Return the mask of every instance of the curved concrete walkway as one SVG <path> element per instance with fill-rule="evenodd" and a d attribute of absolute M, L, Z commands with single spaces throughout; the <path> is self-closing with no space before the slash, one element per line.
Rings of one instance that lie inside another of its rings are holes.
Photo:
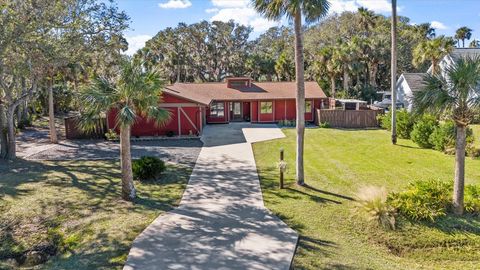
<path fill-rule="evenodd" d="M 262 195 L 251 145 L 251 142 L 285 137 L 280 129 L 273 125 L 254 125 L 242 123 L 233 123 L 226 125 L 212 125 L 205 128 L 202 138 L 204 144 L 178 208 L 159 217 L 136 238 L 131 249 L 124 269 L 280 269 L 289 269 L 295 250 L 298 234 L 264 208 Z"/>

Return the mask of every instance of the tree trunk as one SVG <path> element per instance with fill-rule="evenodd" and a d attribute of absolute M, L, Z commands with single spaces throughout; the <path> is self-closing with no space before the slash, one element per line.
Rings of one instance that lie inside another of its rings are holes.
<path fill-rule="evenodd" d="M 391 108 L 392 112 L 392 117 L 391 124 L 392 122 L 391 132 L 392 130 L 391 139 L 393 145 L 397 144 L 396 121 L 396 85 L 397 77 L 396 79 L 397 67 L 397 19 L 396 4 L 396 0 L 392 0 L 392 7 L 391 30 L 391 98 L 392 104 Z"/>
<path fill-rule="evenodd" d="M 6 111 L 4 105 L 0 104 L 0 158 L 5 158 L 7 157 L 8 149 L 8 142 L 7 131 L 8 129 Z"/>
<path fill-rule="evenodd" d="M 432 66 L 432 75 L 435 75 L 436 73 L 436 69 L 437 63 L 435 59 L 433 59 L 431 60 Z"/>
<path fill-rule="evenodd" d="M 50 142 L 53 143 L 58 143 L 57 132 L 56 133 L 55 122 L 54 109 L 53 90 L 53 79 L 48 80 L 48 106 L 49 118 L 50 138 Z"/>
<path fill-rule="evenodd" d="M 16 138 L 14 121 L 15 107 L 16 106 L 12 107 L 9 107 L 7 111 L 7 135 L 8 139 L 7 150 L 7 154 L 6 158 L 9 159 L 15 159 L 16 157 Z"/>
<path fill-rule="evenodd" d="M 378 64 L 372 64 L 372 67 L 370 69 L 370 85 L 374 88 L 376 89 L 377 85 L 376 81 L 376 77 L 378 70 Z"/>
<path fill-rule="evenodd" d="M 347 70 L 344 70 L 343 75 L 343 87 L 345 91 L 348 91 L 349 85 L 349 75 Z"/>
<path fill-rule="evenodd" d="M 458 215 L 462 215 L 464 210 L 464 186 L 465 164 L 465 159 L 466 137 L 466 126 L 457 124 L 456 138 L 456 142 L 455 163 L 455 174 L 453 196 L 453 212 Z"/>
<path fill-rule="evenodd" d="M 296 170 L 296 180 L 298 185 L 304 185 L 304 148 L 305 112 L 305 93 L 304 70 L 303 45 L 301 14 L 301 10 L 299 7 L 295 14 L 294 24 L 295 30 L 295 54 L 296 84 L 297 88 L 296 99 L 296 123 L 297 137 Z"/>
<path fill-rule="evenodd" d="M 131 160 L 130 145 L 130 138 L 131 126 L 120 126 L 120 147 L 121 161 L 122 183 L 122 198 L 129 201 L 133 200 L 136 196 L 136 192 L 133 181 L 132 164 Z"/>
<path fill-rule="evenodd" d="M 330 81 L 331 92 L 332 98 L 335 98 L 336 87 L 335 76 L 333 75 L 331 76 L 330 77 L 331 83 Z"/>

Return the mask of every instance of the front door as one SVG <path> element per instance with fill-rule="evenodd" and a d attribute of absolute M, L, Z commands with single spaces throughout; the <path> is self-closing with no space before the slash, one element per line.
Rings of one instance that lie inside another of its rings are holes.
<path fill-rule="evenodd" d="M 230 110 L 231 120 L 234 121 L 241 121 L 243 120 L 242 113 L 242 102 L 231 102 Z"/>

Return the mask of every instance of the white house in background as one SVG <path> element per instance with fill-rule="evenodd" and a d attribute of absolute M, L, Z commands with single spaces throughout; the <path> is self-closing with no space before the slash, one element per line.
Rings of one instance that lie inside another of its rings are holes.
<path fill-rule="evenodd" d="M 419 90 L 423 87 L 423 77 L 428 73 L 403 73 L 399 78 L 396 85 L 397 93 L 397 101 L 403 103 L 403 107 L 407 109 L 407 111 L 411 111 L 413 107 L 412 105 L 413 93 Z"/>
<path fill-rule="evenodd" d="M 404 107 L 409 111 L 411 111 L 413 107 L 412 106 L 413 92 L 420 90 L 423 86 L 423 77 L 428 74 L 431 74 L 432 70 L 431 66 L 426 73 L 403 73 L 399 78 L 396 85 L 397 89 L 397 100 L 403 103 Z M 445 75 L 446 68 L 450 66 L 459 59 L 467 57 L 480 57 L 480 48 L 455 48 L 452 52 L 444 57 L 439 63 L 439 68 L 443 77 Z"/>

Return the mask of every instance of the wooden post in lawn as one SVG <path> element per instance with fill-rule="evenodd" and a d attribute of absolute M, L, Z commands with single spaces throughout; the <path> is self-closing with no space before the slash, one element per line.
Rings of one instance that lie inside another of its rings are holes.
<path fill-rule="evenodd" d="M 280 189 L 283 189 L 284 187 L 284 174 L 283 169 L 280 165 L 279 171 L 280 169 L 280 186 L 279 184 Z M 284 150 L 282 147 L 280 150 L 280 162 L 283 162 L 284 158 Z"/>

